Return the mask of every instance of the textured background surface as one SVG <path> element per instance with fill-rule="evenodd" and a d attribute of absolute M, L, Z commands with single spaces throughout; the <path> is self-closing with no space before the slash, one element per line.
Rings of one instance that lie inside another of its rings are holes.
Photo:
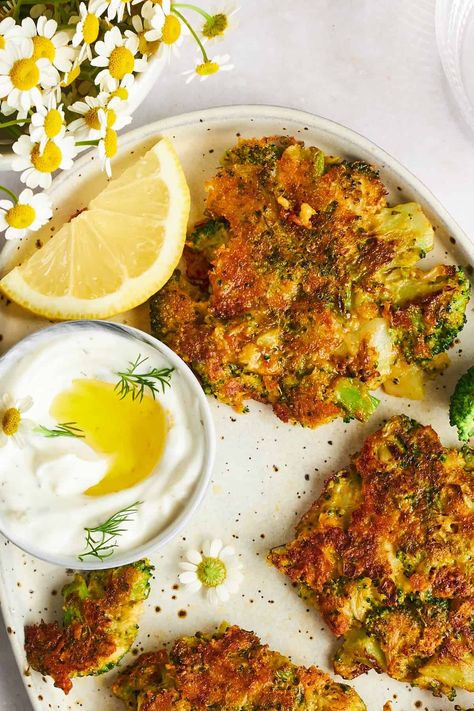
<path fill-rule="evenodd" d="M 237 70 L 216 77 L 204 83 L 194 82 L 186 88 L 179 72 L 191 66 L 193 52 L 183 50 L 181 61 L 177 60 L 136 114 L 133 127 L 173 114 L 223 104 L 261 103 L 287 105 L 313 112 L 347 125 L 376 142 L 401 161 L 437 195 L 465 231 L 474 237 L 474 211 L 471 206 L 474 186 L 474 139 L 460 121 L 448 95 L 438 58 L 434 33 L 434 0 L 428 0 L 320 0 L 293 0 L 290 4 L 268 0 L 241 0 L 238 29 L 216 51 L 230 51 Z M 0 631 L 0 711 L 29 711 L 30 707 L 2 627 Z M 1 174 L 2 183 L 12 186 L 16 184 L 14 176 Z"/>

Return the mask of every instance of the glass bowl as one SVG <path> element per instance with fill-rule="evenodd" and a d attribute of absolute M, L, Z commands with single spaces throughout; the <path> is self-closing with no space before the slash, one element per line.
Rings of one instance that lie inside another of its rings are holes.
<path fill-rule="evenodd" d="M 457 105 L 464 119 L 470 128 L 474 131 L 474 0 L 436 0 L 436 36 L 440 57 L 447 81 Z"/>

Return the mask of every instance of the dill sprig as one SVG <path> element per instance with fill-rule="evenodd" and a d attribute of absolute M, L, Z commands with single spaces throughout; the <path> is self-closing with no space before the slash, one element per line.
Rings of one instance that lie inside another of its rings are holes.
<path fill-rule="evenodd" d="M 60 437 L 71 437 L 84 438 L 83 430 L 76 426 L 76 422 L 67 422 L 58 424 L 56 428 L 51 429 L 39 424 L 33 428 L 33 432 L 40 434 L 43 436 L 51 438 Z"/>
<path fill-rule="evenodd" d="M 145 388 L 149 389 L 154 399 L 161 386 L 161 392 L 165 392 L 165 387 L 171 385 L 170 381 L 174 368 L 153 368 L 147 372 L 138 374 L 137 369 L 147 361 L 148 357 L 142 358 L 140 353 L 136 360 L 129 362 L 129 368 L 125 371 L 116 373 L 120 378 L 114 389 L 119 392 L 120 400 L 131 394 L 133 400 L 138 399 L 142 402 L 145 392 Z"/>
<path fill-rule="evenodd" d="M 114 553 L 115 549 L 118 545 L 116 538 L 128 529 L 122 525 L 132 520 L 142 502 L 138 501 L 125 508 L 115 513 L 104 522 L 95 527 L 85 527 L 86 536 L 85 551 L 77 557 L 82 561 L 88 557 L 94 557 L 102 561 L 110 557 Z"/>

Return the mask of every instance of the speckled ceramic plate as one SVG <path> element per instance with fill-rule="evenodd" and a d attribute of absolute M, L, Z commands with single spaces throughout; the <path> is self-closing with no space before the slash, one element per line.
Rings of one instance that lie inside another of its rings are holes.
<path fill-rule="evenodd" d="M 159 647 L 184 634 L 213 629 L 223 619 L 253 630 L 271 647 L 291 656 L 297 663 L 312 664 L 331 670 L 330 658 L 337 645 L 316 611 L 308 609 L 281 575 L 267 565 L 265 559 L 268 549 L 289 539 L 296 521 L 318 494 L 327 475 L 346 463 L 349 453 L 357 450 L 365 436 L 378 427 L 384 418 L 402 411 L 437 429 L 445 444 L 455 445 L 456 439 L 447 417 L 448 396 L 458 375 L 472 362 L 474 346 L 474 320 L 470 306 L 468 323 L 452 353 L 452 364 L 444 376 L 429 385 L 426 400 L 418 404 L 381 395 L 381 405 L 369 424 L 336 422 L 313 431 L 283 424 L 266 408 L 252 403 L 249 415 L 237 415 L 226 406 L 211 402 L 218 435 L 217 458 L 212 484 L 203 507 L 181 536 L 169 544 L 153 561 L 157 570 L 134 652 Z M 437 246 L 428 261 L 468 265 L 474 251 L 464 234 L 428 190 L 393 159 L 364 138 L 332 122 L 308 114 L 280 108 L 254 106 L 219 108 L 172 118 L 142 128 L 122 137 L 117 171 L 152 144 L 160 134 L 173 138 L 190 183 L 193 201 L 192 222 L 202 214 L 205 179 L 214 173 L 221 155 L 238 138 L 282 133 L 294 135 L 333 154 L 368 160 L 378 165 L 393 202 L 418 200 L 436 226 Z M 110 711 L 123 708 L 108 691 L 116 672 L 100 677 L 77 680 L 68 697 L 35 672 L 28 673 L 22 646 L 24 622 L 54 619 L 60 614 L 60 590 L 66 578 L 66 572 L 30 558 L 5 540 L 0 559 L 0 584 L 3 609 L 13 648 L 35 709 Z M 245 579 L 240 592 L 228 603 L 212 608 L 200 594 L 189 594 L 177 585 L 178 561 L 188 547 L 199 547 L 205 538 L 218 536 L 235 545 L 244 566 Z M 384 701 L 391 699 L 395 710 L 425 708 L 431 711 L 454 709 L 456 705 L 372 672 L 353 681 L 370 711 L 381 711 Z M 77 162 L 74 170 L 56 180 L 52 191 L 57 208 L 54 227 L 86 204 L 105 182 L 92 157 L 84 156 Z M 0 314 L 3 350 L 26 333 L 45 326 L 45 322 L 2 301 Z M 147 329 L 146 310 L 140 309 L 122 319 Z M 3 269 L 14 262 L 28 246 L 3 254 Z M 456 703 L 463 707 L 473 705 L 474 695 L 459 693 Z M 50 227 L 39 238 L 44 241 L 51 234 Z"/>

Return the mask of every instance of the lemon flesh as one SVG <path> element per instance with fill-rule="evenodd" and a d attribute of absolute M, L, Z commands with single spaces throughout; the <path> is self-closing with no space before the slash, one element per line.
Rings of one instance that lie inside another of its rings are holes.
<path fill-rule="evenodd" d="M 118 177 L 112 180 L 90 203 L 87 209 L 62 226 L 55 236 L 21 265 L 9 272 L 0 282 L 0 289 L 12 300 L 33 312 L 51 319 L 106 318 L 135 307 L 145 301 L 165 284 L 177 265 L 184 247 L 190 204 L 189 191 L 181 164 L 170 141 L 164 138 Z"/>

